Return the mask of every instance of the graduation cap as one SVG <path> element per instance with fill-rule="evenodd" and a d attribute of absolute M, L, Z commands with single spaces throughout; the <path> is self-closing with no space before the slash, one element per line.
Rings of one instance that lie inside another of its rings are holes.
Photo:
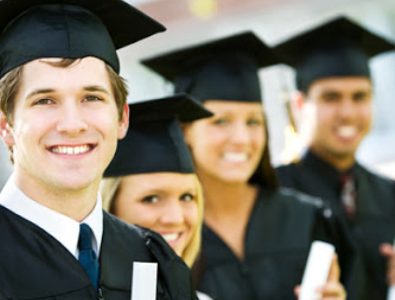
<path fill-rule="evenodd" d="M 258 75 L 258 69 L 262 67 L 269 66 L 280 62 L 271 49 L 267 46 L 251 31 L 247 31 L 239 34 L 178 50 L 143 60 L 142 63 L 167 79 L 174 83 L 176 92 L 184 92 L 190 94 L 199 101 L 203 101 L 209 99 L 243 101 L 252 102 L 260 102 L 262 97 Z"/>
<path fill-rule="evenodd" d="M 191 155 L 185 142 L 180 122 L 188 122 L 207 117 L 212 116 L 212 113 L 207 110 L 198 102 L 185 94 L 180 94 L 170 97 L 129 104 L 130 112 L 130 126 L 126 137 L 118 142 L 118 146 L 114 157 L 104 174 L 105 177 L 123 176 L 134 174 L 161 172 L 194 173 L 194 169 Z"/>
<path fill-rule="evenodd" d="M 383 52 L 395 49 L 395 44 L 376 34 L 371 32 L 345 17 L 341 16 L 314 28 L 293 37 L 281 43 L 275 47 L 275 51 L 282 55 L 285 61 L 296 68 L 297 84 L 300 90 L 306 91 L 311 83 L 318 79 L 327 77 L 340 76 L 363 76 L 370 77 L 370 72 L 368 64 L 370 58 Z"/>
<path fill-rule="evenodd" d="M 121 0 L 0 0 L 0 78 L 10 70 L 27 62 L 40 58 L 54 57 L 65 58 L 82 58 L 88 56 L 93 56 L 105 61 L 119 74 L 119 62 L 116 53 L 117 49 L 138 41 L 155 33 L 166 30 L 163 26 L 138 10 Z"/>

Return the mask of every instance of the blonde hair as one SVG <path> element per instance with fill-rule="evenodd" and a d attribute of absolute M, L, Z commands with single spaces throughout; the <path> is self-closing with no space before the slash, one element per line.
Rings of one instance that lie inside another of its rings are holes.
<path fill-rule="evenodd" d="M 110 213 L 114 214 L 114 209 L 113 201 L 116 197 L 117 193 L 118 192 L 121 180 L 122 177 L 110 177 L 106 178 L 103 178 L 100 185 L 100 190 L 102 201 L 102 205 L 104 210 Z"/>
<path fill-rule="evenodd" d="M 203 220 L 204 204 L 203 193 L 202 186 L 196 174 L 193 174 L 196 188 L 196 200 L 198 211 L 198 221 L 191 238 L 190 242 L 186 246 L 181 256 L 181 257 L 188 266 L 188 267 L 192 267 L 200 250 L 201 240 L 201 233 Z M 100 190 L 102 199 L 103 209 L 108 212 L 114 214 L 115 200 L 118 192 L 122 177 L 110 177 L 108 178 L 104 178 L 101 183 Z"/>

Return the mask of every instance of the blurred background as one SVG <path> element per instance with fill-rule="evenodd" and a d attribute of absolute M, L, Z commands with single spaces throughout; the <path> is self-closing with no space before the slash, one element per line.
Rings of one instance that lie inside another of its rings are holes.
<path fill-rule="evenodd" d="M 233 34 L 245 30 L 252 30 L 269 45 L 273 45 L 292 35 L 340 14 L 346 15 L 386 38 L 395 41 L 395 2 L 390 0 L 221 0 L 129 0 L 127 1 L 167 26 L 167 31 L 119 51 L 121 62 L 121 74 L 127 79 L 130 91 L 129 102 L 165 96 L 172 92 L 172 86 L 161 78 L 138 63 L 140 59 L 149 57 L 181 47 Z M 395 178 L 395 50 L 374 58 L 371 62 L 371 66 L 375 87 L 374 112 L 374 127 L 358 151 L 358 159 L 369 168 Z M 272 158 L 275 165 L 285 162 L 292 158 L 294 153 L 304 145 L 290 130 L 286 107 L 287 100 L 294 89 L 294 75 L 292 69 L 284 65 L 279 65 L 261 71 L 260 75 L 263 88 L 265 109 L 269 118 Z M 0 143 L 0 188 L 12 170 L 6 147 Z"/>

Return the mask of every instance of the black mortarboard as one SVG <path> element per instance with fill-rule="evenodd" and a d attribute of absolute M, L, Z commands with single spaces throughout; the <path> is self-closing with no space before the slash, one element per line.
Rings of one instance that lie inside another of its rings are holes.
<path fill-rule="evenodd" d="M 135 42 L 165 29 L 162 25 L 131 6 L 122 0 L 0 0 L 0 78 L 9 71 L 14 68 L 35 59 L 51 57 L 68 58 L 80 58 L 88 56 L 94 56 L 108 63 L 119 74 L 119 63 L 116 53 L 117 49 Z"/>
<path fill-rule="evenodd" d="M 188 122 L 213 115 L 196 101 L 184 94 L 180 94 L 170 97 L 129 104 L 130 112 L 130 126 L 126 137 L 118 142 L 118 146 L 114 157 L 104 174 L 105 177 L 122 176 L 133 174 L 164 172 L 193 173 L 194 169 L 191 155 L 185 142 L 180 122 Z"/>
<path fill-rule="evenodd" d="M 142 63 L 174 83 L 176 92 L 184 92 L 189 94 L 200 101 L 211 99 L 233 100 L 237 101 L 260 102 L 262 97 L 258 75 L 258 69 L 267 66 L 278 63 L 279 61 L 269 48 L 252 32 L 248 31 L 239 34 L 167 53 L 151 58 L 143 60 Z"/>
<path fill-rule="evenodd" d="M 340 76 L 370 76 L 368 62 L 370 58 L 383 52 L 395 49 L 393 43 L 369 31 L 345 17 L 338 17 L 326 23 L 302 33 L 287 40 L 276 46 L 275 49 L 284 59 L 288 63 L 296 68 L 297 84 L 299 89 L 306 91 L 311 83 L 318 79 L 327 77 Z"/>

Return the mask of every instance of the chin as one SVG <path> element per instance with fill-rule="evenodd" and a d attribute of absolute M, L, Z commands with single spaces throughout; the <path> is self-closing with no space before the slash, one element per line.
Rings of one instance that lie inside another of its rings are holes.
<path fill-rule="evenodd" d="M 356 156 L 355 155 L 356 151 L 353 147 L 353 149 L 346 149 L 342 148 L 344 149 L 333 149 L 331 152 L 333 156 L 338 158 L 340 159 L 344 159 L 352 157 Z"/>
<path fill-rule="evenodd" d="M 244 183 L 248 182 L 249 178 L 253 175 L 251 174 L 244 175 L 243 173 L 243 175 L 225 176 L 221 177 L 222 181 L 229 183 L 236 184 Z"/>
<path fill-rule="evenodd" d="M 82 190 L 87 188 L 93 184 L 94 180 L 89 180 L 88 178 L 84 178 L 84 180 L 76 180 L 66 181 L 58 180 L 54 185 L 61 189 L 66 190 L 70 190 L 70 191 L 74 190 L 75 191 Z"/>

